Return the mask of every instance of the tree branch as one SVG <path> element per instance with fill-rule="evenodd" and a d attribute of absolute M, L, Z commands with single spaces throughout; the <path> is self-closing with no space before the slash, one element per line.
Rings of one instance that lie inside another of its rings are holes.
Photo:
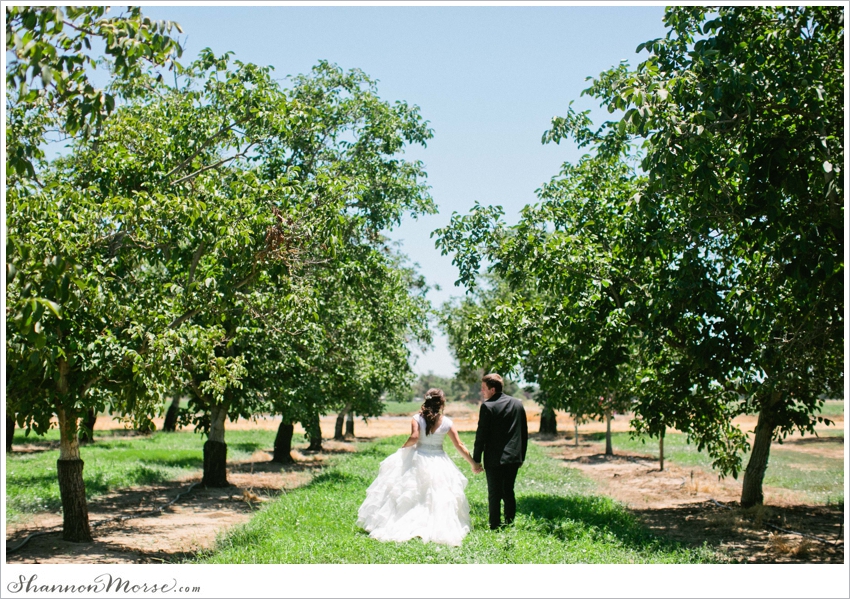
<path fill-rule="evenodd" d="M 247 146 L 244 151 L 237 154 L 231 157 L 223 159 L 214 164 L 205 166 L 200 169 L 173 182 L 169 185 L 173 186 L 192 179 L 206 171 L 216 168 L 228 162 L 236 159 L 240 157 L 245 157 L 249 149 L 254 146 L 258 142 L 253 142 Z"/>
<path fill-rule="evenodd" d="M 85 396 L 89 389 L 94 385 L 101 379 L 101 375 L 97 375 L 92 379 L 87 382 L 84 386 L 81 393 L 82 396 Z"/>
<path fill-rule="evenodd" d="M 257 274 L 255 270 L 252 273 L 245 278 L 234 286 L 234 289 L 239 289 L 248 284 L 256 275 Z"/>
<path fill-rule="evenodd" d="M 194 153 L 166 174 L 166 178 L 169 177 L 189 165 L 201 152 L 212 144 L 215 140 L 234 128 L 249 120 L 247 116 L 225 127 L 221 127 L 219 131 L 203 142 Z"/>
<path fill-rule="evenodd" d="M 169 324 L 169 328 L 175 329 L 191 318 L 203 311 L 201 308 L 197 308 L 186 313 L 173 321 Z"/>
<path fill-rule="evenodd" d="M 203 240 L 195 252 L 194 252 L 187 281 L 186 288 L 188 293 L 189 287 L 193 281 L 196 268 L 203 253 L 205 249 L 205 242 Z"/>

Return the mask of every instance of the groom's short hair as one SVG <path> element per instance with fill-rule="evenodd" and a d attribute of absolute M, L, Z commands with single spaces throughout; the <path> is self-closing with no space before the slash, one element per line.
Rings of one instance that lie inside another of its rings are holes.
<path fill-rule="evenodd" d="M 484 376 L 482 380 L 490 389 L 494 389 L 498 393 L 502 392 L 503 385 L 503 381 L 502 377 L 498 374 L 494 373 L 490 373 Z"/>

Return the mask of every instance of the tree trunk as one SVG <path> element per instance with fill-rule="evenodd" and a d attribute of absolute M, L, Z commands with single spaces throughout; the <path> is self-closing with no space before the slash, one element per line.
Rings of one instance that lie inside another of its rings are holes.
<path fill-rule="evenodd" d="M 7 453 L 11 453 L 13 449 L 12 449 L 14 433 L 15 429 L 15 416 L 8 413 L 6 415 L 6 449 Z"/>
<path fill-rule="evenodd" d="M 614 455 L 612 446 L 611 429 L 611 424 L 612 416 L 610 411 L 605 413 L 606 427 L 606 446 L 605 455 L 611 456 Z"/>
<path fill-rule="evenodd" d="M 279 426 L 277 434 L 274 443 L 272 462 L 287 464 L 291 464 L 295 461 L 291 456 L 292 441 L 294 430 L 294 423 L 283 420 Z"/>
<path fill-rule="evenodd" d="M 345 439 L 349 440 L 353 440 L 355 438 L 354 427 L 354 413 L 352 409 L 347 415 L 346 422 Z"/>
<path fill-rule="evenodd" d="M 204 457 L 204 466 L 202 484 L 207 487 L 213 487 L 217 488 L 230 486 L 227 480 L 226 464 L 227 446 L 224 441 L 225 429 L 226 407 L 218 405 L 211 408 L 211 422 L 208 440 L 205 442 L 203 451 Z"/>
<path fill-rule="evenodd" d="M 57 462 L 57 472 L 63 515 L 63 539 L 72 542 L 93 542 L 89 521 L 85 485 L 82 474 L 84 463 L 80 458 L 76 415 L 68 414 L 61 405 L 57 410 L 60 433 L 60 456 Z M 67 375 L 68 369 L 66 360 L 60 360 L 60 389 L 64 386 L 67 390 Z"/>
<path fill-rule="evenodd" d="M 72 542 L 92 542 L 93 540 L 89 523 L 85 486 L 82 474 L 84 463 L 81 459 L 73 459 L 69 460 L 59 459 L 57 463 L 57 470 L 63 514 L 63 539 Z"/>
<path fill-rule="evenodd" d="M 344 427 L 346 414 L 345 409 L 338 414 L 335 424 L 334 431 L 334 440 L 343 440 L 344 436 Z"/>
<path fill-rule="evenodd" d="M 307 435 L 309 439 L 309 443 L 308 450 L 313 451 L 322 451 L 322 437 L 320 423 L 320 417 L 317 412 L 309 417 L 307 427 Z"/>
<path fill-rule="evenodd" d="M 78 436 L 80 443 L 84 444 L 93 443 L 94 441 L 93 431 L 97 418 L 97 411 L 94 409 L 88 409 L 86 412 L 85 417 L 79 432 Z"/>
<path fill-rule="evenodd" d="M 334 432 L 334 440 L 340 441 L 344 439 L 344 434 L 343 430 L 346 417 L 351 410 L 351 403 L 346 404 L 338 415 L 336 420 Z"/>
<path fill-rule="evenodd" d="M 659 438 L 659 441 L 660 471 L 664 471 L 664 431 L 662 431 Z"/>
<path fill-rule="evenodd" d="M 575 436 L 574 439 L 574 443 L 575 447 L 579 447 L 579 432 L 578 428 L 579 428 L 578 420 L 575 416 L 574 419 L 574 432 Z"/>
<path fill-rule="evenodd" d="M 765 472 L 767 468 L 774 427 L 768 411 L 770 407 L 764 406 L 760 412 L 758 422 L 755 431 L 755 437 L 750 458 L 744 475 L 741 502 L 741 507 L 748 508 L 758 504 L 762 504 L 764 499 L 762 486 Z"/>
<path fill-rule="evenodd" d="M 166 413 L 163 425 L 163 431 L 168 432 L 175 432 L 177 428 L 177 422 L 179 414 L 181 399 L 180 397 L 174 397 Z"/>
<path fill-rule="evenodd" d="M 555 410 L 548 406 L 544 406 L 541 416 L 539 433 L 542 435 L 557 435 L 557 426 Z"/>

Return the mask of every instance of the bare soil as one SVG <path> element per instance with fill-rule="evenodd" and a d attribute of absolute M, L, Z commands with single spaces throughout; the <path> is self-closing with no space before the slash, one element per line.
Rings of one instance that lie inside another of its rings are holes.
<path fill-rule="evenodd" d="M 737 508 L 741 483 L 731 480 L 719 480 L 711 473 L 669 464 L 660 473 L 657 462 L 637 455 L 604 456 L 603 445 L 590 441 L 588 435 L 605 431 L 605 422 L 590 422 L 581 424 L 579 448 L 573 447 L 573 438 L 531 436 L 569 467 L 576 467 L 599 484 L 599 491 L 627 504 L 644 523 L 659 534 L 691 546 L 705 543 L 723 550 L 735 560 L 750 562 L 843 562 L 843 507 L 805 505 L 801 499 L 786 491 L 781 494 L 770 493 L 774 504 L 750 511 Z M 233 486 L 223 489 L 208 489 L 198 486 L 161 511 L 156 511 L 200 479 L 200 474 L 170 483 L 120 490 L 88 502 L 95 540 L 92 544 L 72 544 L 61 539 L 61 516 L 41 513 L 7 528 L 7 549 L 17 546 L 31 533 L 48 532 L 33 538 L 18 551 L 6 554 L 8 563 L 147 563 L 178 562 L 212 546 L 217 536 L 233 526 L 248 521 L 261 503 L 309 482 L 332 453 L 354 451 L 354 443 L 326 440 L 333 436 L 335 416 L 322 417 L 323 452 L 308 452 L 305 444 L 294 444 L 295 465 L 272 464 L 270 453 L 258 451 L 245 461 L 228 463 L 228 478 Z M 384 416 L 354 423 L 358 442 L 410 432 L 410 416 Z M 843 438 L 832 443 L 813 443 L 810 437 L 791 436 L 779 450 L 794 450 L 843 458 Z M 468 404 L 449 404 L 446 411 L 459 431 L 475 431 L 479 409 Z M 265 417 L 226 423 L 229 430 L 260 428 L 274 430 L 280 425 L 280 418 Z M 527 404 L 530 431 L 538 430 L 540 409 L 533 403 Z M 629 415 L 618 415 L 612 422 L 613 432 L 629 431 Z M 572 436 L 574 421 L 566 414 L 558 414 L 558 428 Z M 122 426 L 106 417 L 100 417 L 94 430 L 113 430 Z M 767 524 L 827 539 L 831 544 L 769 528 Z M 742 418 L 737 422 L 746 430 L 753 430 L 756 418 Z M 120 516 L 135 516 L 128 520 L 104 522 Z M 305 432 L 296 425 L 296 441 Z M 836 428 L 843 428 L 843 418 L 836 418 Z M 27 451 L 27 446 L 15 445 L 15 451 Z"/>
<path fill-rule="evenodd" d="M 741 509 L 738 502 L 741 492 L 741 481 L 722 479 L 699 468 L 685 468 L 667 462 L 661 472 L 658 460 L 618 451 L 612 456 L 605 456 L 603 444 L 589 441 L 580 434 L 578 447 L 574 447 L 574 438 L 538 436 L 535 440 L 566 466 L 578 469 L 597 483 L 599 491 L 623 503 L 653 532 L 688 546 L 699 546 L 704 543 L 721 550 L 734 561 L 756 563 L 844 563 L 843 506 L 813 506 L 786 489 L 764 488 L 771 504 L 749 509 Z"/>

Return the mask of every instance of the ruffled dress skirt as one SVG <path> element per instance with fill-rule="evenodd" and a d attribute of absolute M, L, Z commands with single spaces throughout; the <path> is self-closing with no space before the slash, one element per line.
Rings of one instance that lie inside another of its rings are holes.
<path fill-rule="evenodd" d="M 420 448 L 415 446 L 400 449 L 381 463 L 378 475 L 367 491 L 366 499 L 359 508 L 357 524 L 370 533 L 370 537 L 382 541 L 403 542 L 419 536 L 423 541 L 458 546 L 470 530 L 469 504 L 465 495 L 467 479 L 442 449 Z"/>

